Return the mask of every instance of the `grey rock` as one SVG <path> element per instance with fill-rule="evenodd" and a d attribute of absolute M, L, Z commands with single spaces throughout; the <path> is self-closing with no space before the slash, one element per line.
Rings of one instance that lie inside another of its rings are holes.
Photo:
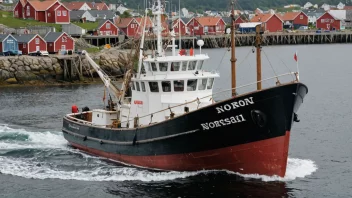
<path fill-rule="evenodd" d="M 15 76 L 17 80 L 17 81 L 22 82 L 34 80 L 37 80 L 38 79 L 36 75 L 29 71 L 17 71 L 15 74 Z"/>
<path fill-rule="evenodd" d="M 31 71 L 31 68 L 28 66 L 23 67 L 25 68 L 25 71 Z"/>
<path fill-rule="evenodd" d="M 15 75 L 11 72 L 9 72 L 5 70 L 1 70 L 0 73 L 0 81 L 5 81 L 7 79 L 15 77 L 13 76 Z"/>
<path fill-rule="evenodd" d="M 24 63 L 21 61 L 16 61 L 15 64 L 19 66 L 24 66 Z"/>

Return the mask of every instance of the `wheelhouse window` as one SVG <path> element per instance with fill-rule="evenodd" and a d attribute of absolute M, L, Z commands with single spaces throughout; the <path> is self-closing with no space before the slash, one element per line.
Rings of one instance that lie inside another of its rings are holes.
<path fill-rule="evenodd" d="M 198 90 L 205 90 L 207 83 L 207 79 L 206 78 L 204 79 L 200 79 L 199 81 Z"/>
<path fill-rule="evenodd" d="M 195 70 L 196 66 L 196 63 L 198 62 L 194 61 L 190 61 L 188 66 L 188 70 Z"/>
<path fill-rule="evenodd" d="M 152 62 L 150 63 L 152 71 L 157 71 L 156 63 L 154 62 Z"/>
<path fill-rule="evenodd" d="M 214 80 L 214 78 L 209 78 L 208 81 L 207 85 L 207 89 L 212 89 Z"/>
<path fill-rule="evenodd" d="M 184 62 L 182 65 L 182 71 L 186 71 L 187 69 L 187 62 Z"/>
<path fill-rule="evenodd" d="M 133 81 L 132 84 L 132 90 L 135 90 L 135 85 Z"/>
<path fill-rule="evenodd" d="M 140 87 L 139 82 L 136 82 L 136 87 L 137 91 L 140 91 Z"/>
<path fill-rule="evenodd" d="M 159 92 L 158 82 L 149 82 L 150 91 L 153 92 Z"/>
<path fill-rule="evenodd" d="M 162 81 L 162 88 L 163 92 L 171 92 L 171 82 L 169 81 Z"/>
<path fill-rule="evenodd" d="M 200 60 L 199 62 L 198 60 L 197 70 L 201 70 L 203 66 L 204 60 Z"/>
<path fill-rule="evenodd" d="M 168 68 L 168 63 L 166 62 L 160 62 L 159 65 L 159 71 L 162 72 L 166 72 Z"/>
<path fill-rule="evenodd" d="M 143 82 L 141 82 L 141 87 L 143 92 L 146 92 L 145 83 Z"/>
<path fill-rule="evenodd" d="M 171 69 L 169 70 L 174 71 L 179 71 L 181 66 L 182 62 L 172 62 L 171 65 Z"/>
<path fill-rule="evenodd" d="M 192 80 L 188 80 L 187 83 L 187 91 L 196 91 L 197 87 L 197 79 L 190 79 Z"/>
<path fill-rule="evenodd" d="M 176 92 L 180 92 L 184 91 L 184 80 L 176 80 L 178 81 L 174 81 L 174 91 Z"/>

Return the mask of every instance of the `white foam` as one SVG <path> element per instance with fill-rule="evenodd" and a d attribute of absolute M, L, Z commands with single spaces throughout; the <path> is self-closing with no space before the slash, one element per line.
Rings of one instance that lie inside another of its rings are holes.
<path fill-rule="evenodd" d="M 318 168 L 316 164 L 312 160 L 306 159 L 288 158 L 288 162 L 285 177 L 273 176 L 268 176 L 256 174 L 242 174 L 230 172 L 228 170 L 228 173 L 236 174 L 246 178 L 259 179 L 263 181 L 290 181 L 294 180 L 298 178 L 303 178 L 310 175 L 315 172 Z"/>
<path fill-rule="evenodd" d="M 48 132 L 50 131 L 42 132 L 31 132 L 27 131 L 24 129 L 17 129 L 11 128 L 7 125 L 6 124 L 2 124 L 1 126 L 0 124 L 0 134 L 27 135 L 28 139 L 24 141 L 22 140 L 15 141 L 10 141 L 2 140 L 0 143 L 0 149 L 16 149 L 35 148 L 39 148 L 37 149 L 44 148 L 51 148 L 66 149 L 67 145 L 67 141 L 63 138 L 63 136 L 61 132 Z"/>
<path fill-rule="evenodd" d="M 22 159 L 16 158 L 0 157 L 0 173 L 18 176 L 26 178 L 43 179 L 49 179 L 47 178 L 56 179 L 71 180 L 94 181 L 125 181 L 129 180 L 150 181 L 160 181 L 171 180 L 179 178 L 185 178 L 210 171 L 184 172 L 152 172 L 145 170 L 139 170 L 135 168 L 125 167 L 118 167 L 103 165 L 97 168 L 89 170 L 69 171 L 60 170 L 53 168 L 48 165 L 40 163 L 35 163 Z M 36 164 L 42 164 L 39 166 Z"/>

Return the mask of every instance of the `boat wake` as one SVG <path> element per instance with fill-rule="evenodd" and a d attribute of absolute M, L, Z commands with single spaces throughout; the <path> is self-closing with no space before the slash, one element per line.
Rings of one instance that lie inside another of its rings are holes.
<path fill-rule="evenodd" d="M 0 124 L 0 173 L 28 178 L 39 179 L 54 179 L 71 180 L 94 181 L 125 181 L 129 180 L 148 181 L 165 181 L 205 174 L 215 174 L 222 171 L 208 171 L 178 172 L 174 171 L 168 172 L 155 172 L 131 167 L 121 166 L 108 162 L 97 157 L 90 156 L 68 146 L 61 132 L 36 132 L 12 128 L 8 125 Z M 313 161 L 302 159 L 288 158 L 287 175 L 283 178 L 275 176 L 271 177 L 258 175 L 244 175 L 227 171 L 228 174 L 235 174 L 245 178 L 258 179 L 265 181 L 289 181 L 298 178 L 303 178 L 311 174 L 317 170 L 317 167 Z"/>

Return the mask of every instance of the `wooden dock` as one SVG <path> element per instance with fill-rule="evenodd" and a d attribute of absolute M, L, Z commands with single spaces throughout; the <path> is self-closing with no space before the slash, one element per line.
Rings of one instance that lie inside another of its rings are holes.
<path fill-rule="evenodd" d="M 342 43 L 352 43 L 352 30 L 347 32 L 341 32 L 319 33 L 312 32 L 290 33 L 267 33 L 263 34 L 263 45 L 284 45 L 307 44 L 319 44 Z M 204 44 L 203 48 L 220 48 L 229 47 L 231 43 L 230 40 L 230 35 L 223 35 L 205 35 L 194 37 L 182 37 L 182 47 L 187 48 L 193 47 L 193 43 L 197 47 L 196 41 L 199 39 L 204 39 Z M 255 42 L 255 34 L 237 34 L 235 38 L 236 38 L 236 46 L 253 46 Z M 153 38 L 147 38 L 145 45 L 148 49 L 153 49 L 156 45 L 156 40 Z M 166 45 L 171 42 L 171 38 L 163 38 L 163 44 Z M 175 42 L 178 46 L 178 37 Z"/>

